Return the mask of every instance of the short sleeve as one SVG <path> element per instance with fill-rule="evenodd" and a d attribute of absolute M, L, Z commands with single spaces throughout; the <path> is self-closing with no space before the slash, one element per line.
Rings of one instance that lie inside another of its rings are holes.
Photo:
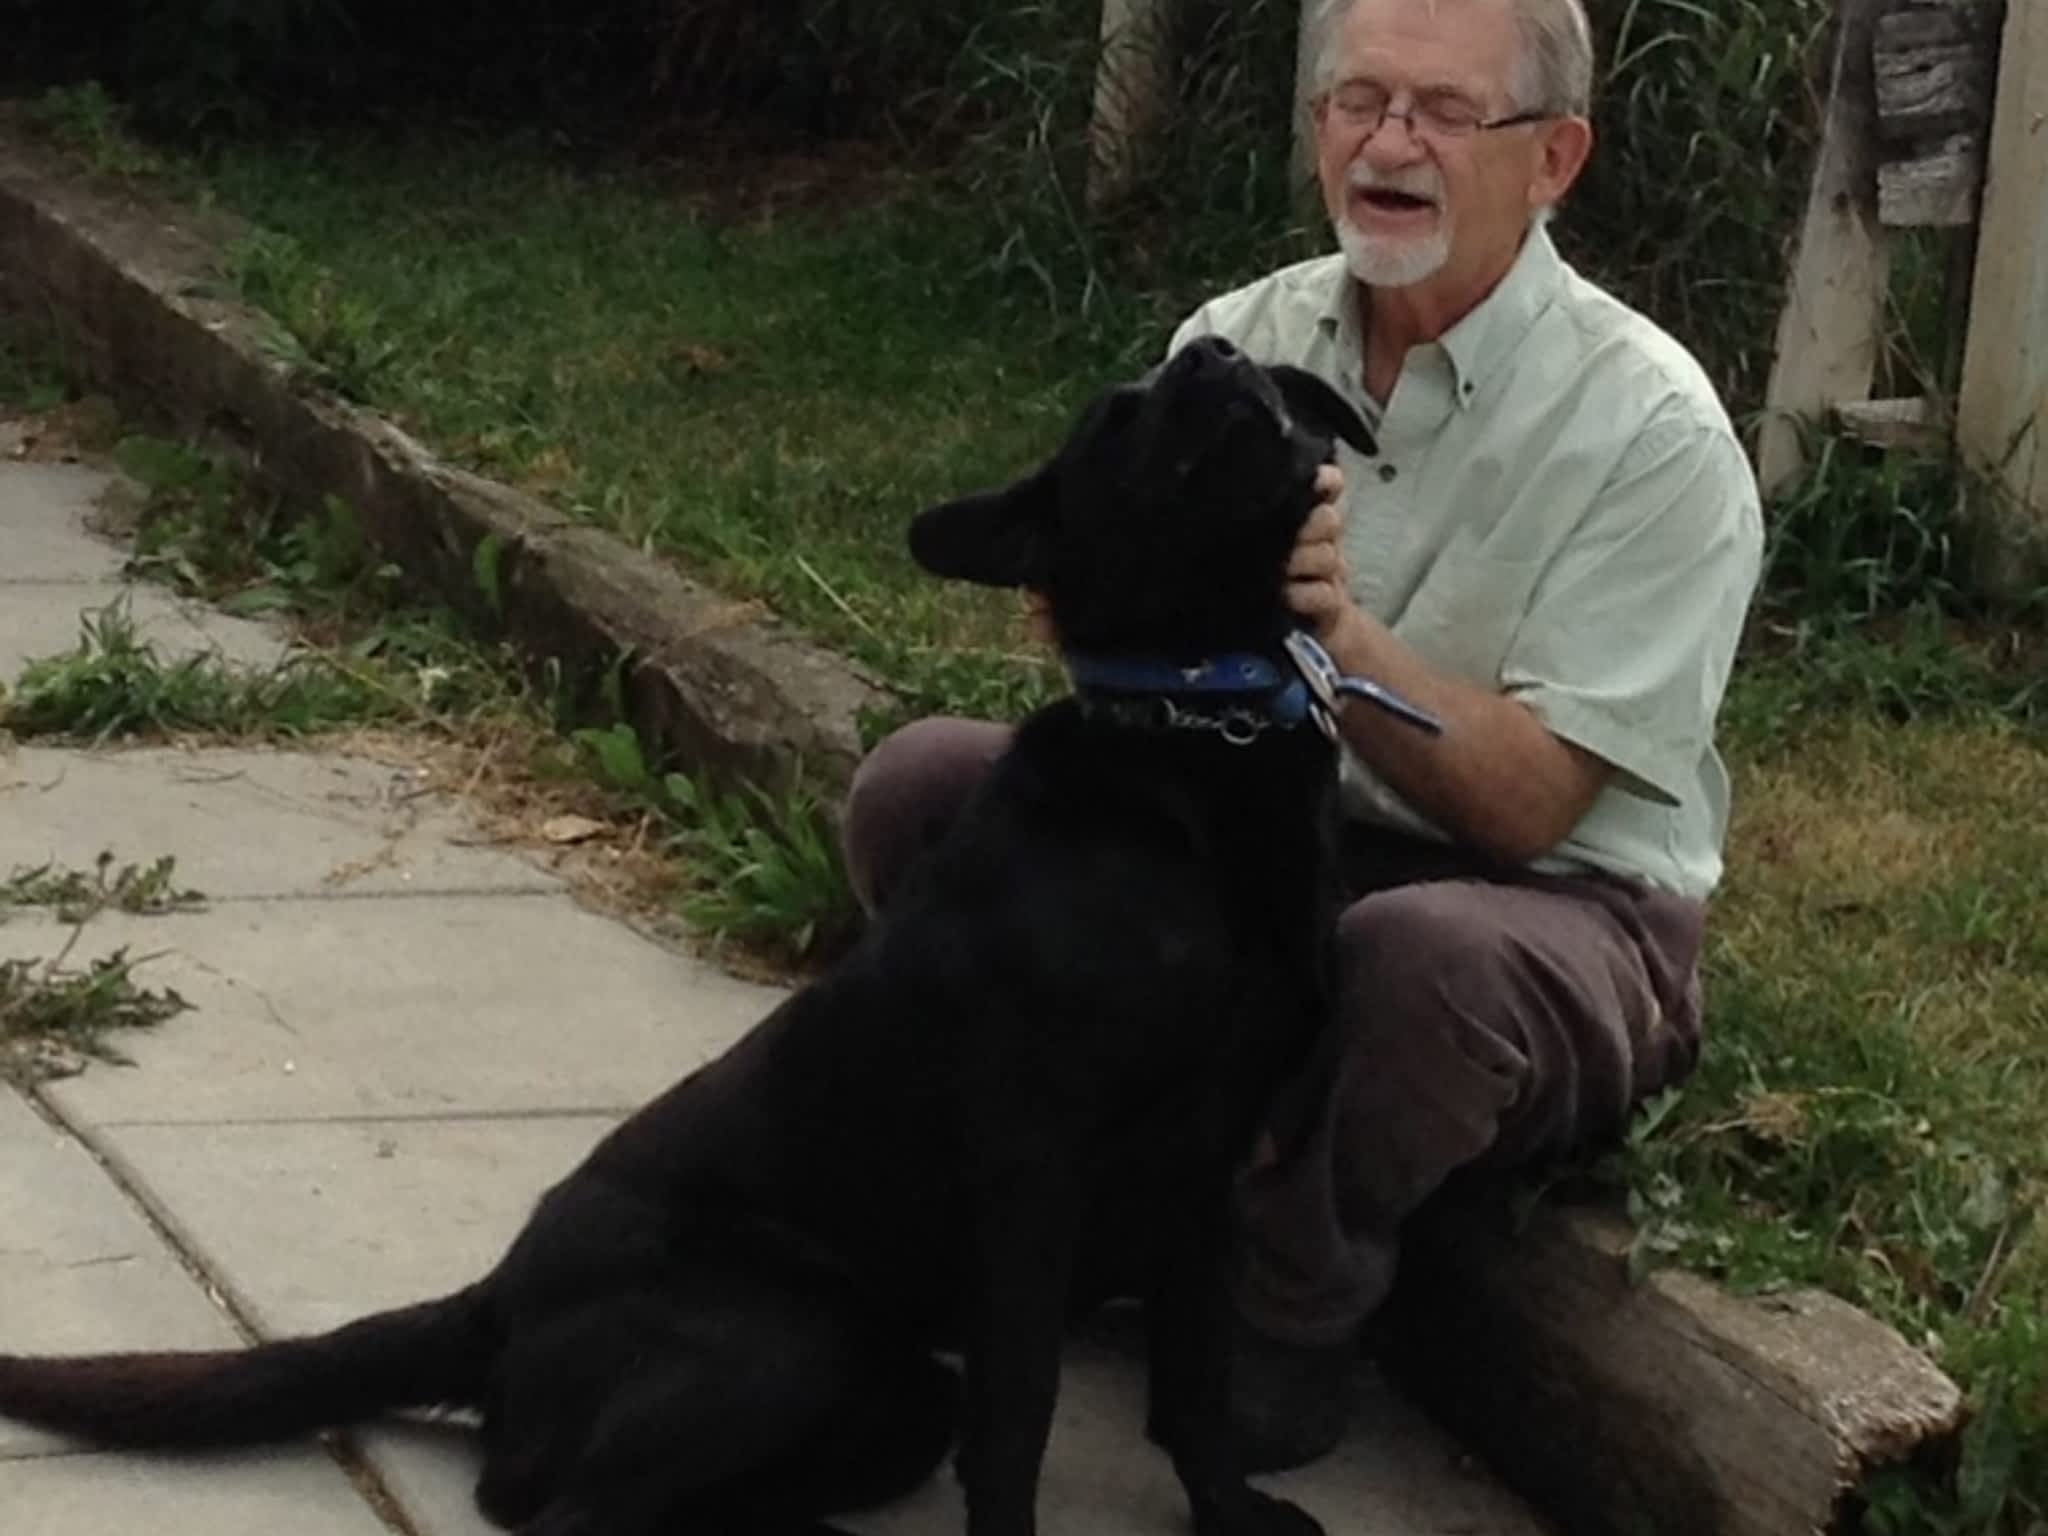
<path fill-rule="evenodd" d="M 1726 430 L 1683 415 L 1652 421 L 1627 449 L 1578 528 L 1544 570 L 1507 652 L 1500 677 L 1506 691 L 1529 707 L 1553 733 L 1620 769 L 1619 787 L 1646 798 L 1674 805 L 1697 779 L 1761 567 L 1762 523 L 1755 478 L 1738 443 Z"/>

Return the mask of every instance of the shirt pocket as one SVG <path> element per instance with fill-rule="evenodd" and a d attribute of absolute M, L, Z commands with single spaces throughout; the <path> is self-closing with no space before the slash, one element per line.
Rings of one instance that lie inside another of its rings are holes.
<path fill-rule="evenodd" d="M 1526 612 L 1539 568 L 1539 562 L 1502 559 L 1461 549 L 1447 549 L 1435 557 L 1391 628 L 1394 634 L 1432 666 L 1472 684 L 1492 690 L 1499 689 L 1504 662 Z"/>

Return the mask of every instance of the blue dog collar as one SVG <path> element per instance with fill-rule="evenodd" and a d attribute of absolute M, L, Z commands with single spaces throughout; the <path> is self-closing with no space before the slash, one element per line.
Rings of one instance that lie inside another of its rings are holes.
<path fill-rule="evenodd" d="M 1270 728 L 1292 729 L 1312 718 L 1313 700 L 1305 680 L 1291 669 L 1261 656 L 1242 652 L 1186 664 L 1148 657 L 1098 657 L 1070 651 L 1063 658 L 1085 712 L 1129 725 L 1213 731 L 1235 745 L 1247 745 Z"/>
<path fill-rule="evenodd" d="M 1335 717 L 1342 697 L 1360 697 L 1431 735 L 1443 732 L 1440 720 L 1375 682 L 1341 673 L 1325 649 L 1308 632 L 1296 630 L 1284 641 L 1290 666 L 1247 652 L 1184 664 L 1153 657 L 1101 657 L 1068 651 L 1064 660 L 1085 713 L 1133 726 L 1213 731 L 1235 745 L 1248 745 L 1269 729 L 1293 729 L 1310 720 L 1333 742 L 1337 736 Z"/>

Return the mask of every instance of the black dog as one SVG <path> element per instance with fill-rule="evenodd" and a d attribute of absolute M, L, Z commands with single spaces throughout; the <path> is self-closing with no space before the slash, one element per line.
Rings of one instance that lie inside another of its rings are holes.
<path fill-rule="evenodd" d="M 456 1295 L 243 1352 L 0 1359 L 0 1412 L 109 1445 L 208 1446 L 287 1438 L 405 1406 L 481 1409 L 484 1513 L 531 1536 L 817 1533 L 825 1515 L 899 1497 L 931 1474 L 957 1432 L 972 1536 L 1028 1536 L 1058 1382 L 1061 1334 L 1073 1298 L 1139 1279 L 1147 1307 L 1152 1436 L 1169 1451 L 1204 1536 L 1313 1536 L 1315 1521 L 1244 1483 L 1226 1430 L 1228 1185 L 1274 1083 L 1303 1049 L 1326 1007 L 1332 748 L 1310 722 L 1285 651 L 1284 569 L 1334 432 L 1366 444 L 1356 416 L 1309 374 L 1256 367 L 1220 342 L 1189 347 L 1152 379 L 1101 396 L 1051 463 L 1013 488 L 931 509 L 911 529 L 915 558 L 938 575 L 1044 591 L 1083 690 L 1031 718 L 951 836 L 922 860 L 851 956 L 710 1063 L 627 1120 L 548 1194 L 495 1270 Z M 952 1343 L 965 1359 L 965 1394 L 934 1351 Z"/>

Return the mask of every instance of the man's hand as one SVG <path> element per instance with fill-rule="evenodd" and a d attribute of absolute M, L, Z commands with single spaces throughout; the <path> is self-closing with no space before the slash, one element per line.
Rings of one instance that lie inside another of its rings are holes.
<path fill-rule="evenodd" d="M 1349 570 L 1340 543 L 1342 519 L 1338 509 L 1344 483 L 1341 470 L 1332 464 L 1319 469 L 1315 485 L 1317 504 L 1300 531 L 1287 570 L 1288 579 L 1287 600 L 1291 609 L 1307 623 L 1316 637 L 1328 649 L 1362 617 L 1351 595 Z"/>
<path fill-rule="evenodd" d="M 1516 864 L 1550 851 L 1576 824 L 1613 772 L 1605 762 L 1551 734 L 1519 701 L 1436 671 L 1354 602 L 1340 540 L 1342 475 L 1327 465 L 1317 478 L 1318 504 L 1302 528 L 1288 565 L 1288 602 L 1344 672 L 1374 678 L 1445 721 L 1446 735 L 1432 738 L 1386 718 L 1370 705 L 1349 702 L 1339 715 L 1340 730 L 1355 753 L 1423 814 L 1460 839 Z"/>

